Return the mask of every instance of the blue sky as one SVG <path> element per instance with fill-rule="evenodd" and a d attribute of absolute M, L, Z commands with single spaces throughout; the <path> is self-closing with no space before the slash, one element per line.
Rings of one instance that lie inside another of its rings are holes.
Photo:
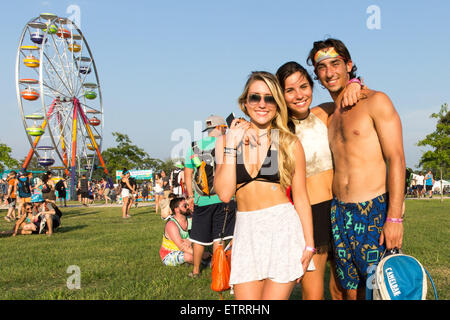
<path fill-rule="evenodd" d="M 275 72 L 280 65 L 293 59 L 306 67 L 306 58 L 313 42 L 331 36 L 342 40 L 348 47 L 358 71 L 370 88 L 384 92 L 389 95 L 402 119 L 406 164 L 414 169 L 424 148 L 415 147 L 416 142 L 435 129 L 435 123 L 428 115 L 439 110 L 441 104 L 450 102 L 448 75 L 449 71 L 450 33 L 448 26 L 449 1 L 426 1 L 350 0 L 342 1 L 239 1 L 235 0 L 149 1 L 92 1 L 28 1 L 2 2 L 3 15 L 0 24 L 0 33 L 2 37 L 0 88 L 2 114 L 0 141 L 12 147 L 14 157 L 21 159 L 25 156 L 29 148 L 17 105 L 14 80 L 15 58 L 20 35 L 26 23 L 43 12 L 52 12 L 60 16 L 68 16 L 66 10 L 71 5 L 78 5 L 81 11 L 81 27 L 95 58 L 102 88 L 105 123 L 104 149 L 115 144 L 111 133 L 115 131 L 128 134 L 132 141 L 155 158 L 167 159 L 186 133 L 194 137 L 195 121 L 203 121 L 210 113 L 226 116 L 231 112 L 242 115 L 236 103 L 249 73 L 256 70 Z M 380 29 L 368 30 L 366 23 L 371 16 L 366 9 L 375 4 L 380 10 Z M 330 101 L 328 93 L 317 84 L 314 93 L 314 104 Z"/>

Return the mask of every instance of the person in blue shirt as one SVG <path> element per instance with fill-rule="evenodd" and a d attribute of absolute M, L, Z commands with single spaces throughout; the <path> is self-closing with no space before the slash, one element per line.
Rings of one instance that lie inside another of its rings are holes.
<path fill-rule="evenodd" d="M 434 183 L 435 182 L 434 177 L 430 169 L 427 174 L 425 176 L 425 183 L 426 193 L 428 193 L 429 198 L 432 198 L 432 191 Z"/>

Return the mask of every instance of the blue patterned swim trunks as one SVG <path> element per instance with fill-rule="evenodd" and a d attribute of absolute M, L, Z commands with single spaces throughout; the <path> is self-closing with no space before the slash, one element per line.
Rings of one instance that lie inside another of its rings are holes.
<path fill-rule="evenodd" d="M 331 223 L 333 239 L 333 251 L 336 264 L 336 273 L 341 285 L 345 289 L 356 289 L 360 287 L 364 287 L 368 275 L 369 267 L 378 264 L 381 256 L 385 249 L 384 243 L 381 247 L 379 241 L 383 226 L 386 219 L 388 204 L 388 192 L 369 201 L 358 203 L 345 203 L 334 198 L 331 205 Z"/>

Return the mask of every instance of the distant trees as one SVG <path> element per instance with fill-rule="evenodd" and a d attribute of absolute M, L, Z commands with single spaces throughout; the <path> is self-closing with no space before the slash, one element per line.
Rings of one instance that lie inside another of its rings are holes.
<path fill-rule="evenodd" d="M 170 159 L 165 161 L 150 157 L 150 155 L 141 148 L 134 144 L 132 142 L 128 135 L 117 132 L 113 132 L 112 134 L 115 138 L 117 145 L 107 149 L 102 152 L 102 156 L 109 172 L 114 178 L 116 170 L 122 170 L 123 168 L 132 169 L 151 169 L 155 171 L 162 171 L 160 170 L 171 171 L 174 167 L 174 161 Z"/>
<path fill-rule="evenodd" d="M 430 117 L 438 120 L 435 131 L 429 134 L 422 140 L 417 143 L 418 146 L 428 146 L 432 149 L 424 152 L 420 160 L 419 167 L 433 169 L 440 173 L 440 180 L 449 177 L 450 161 L 450 112 L 447 103 L 440 106 L 442 107 L 438 113 L 433 113 Z M 442 195 L 442 185 L 441 187 L 441 197 Z"/>
<path fill-rule="evenodd" d="M 6 169 L 10 169 L 15 168 L 19 166 L 19 161 L 15 159 L 11 156 L 12 149 L 4 143 L 0 143 L 0 171 L 2 171 Z"/>

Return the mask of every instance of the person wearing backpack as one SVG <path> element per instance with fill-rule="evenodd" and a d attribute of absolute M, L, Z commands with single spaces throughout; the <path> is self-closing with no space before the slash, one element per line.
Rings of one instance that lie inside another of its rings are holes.
<path fill-rule="evenodd" d="M 208 131 L 208 136 L 198 141 L 193 142 L 191 147 L 186 154 L 184 173 L 186 188 L 187 200 L 192 211 L 193 208 L 192 225 L 190 239 L 193 244 L 193 270 L 188 276 L 195 278 L 199 276 L 200 272 L 200 266 L 205 246 L 213 245 L 213 252 L 220 243 L 222 230 L 225 220 L 226 211 L 228 211 L 225 231 L 223 235 L 224 240 L 232 239 L 234 230 L 236 205 L 234 199 L 227 203 L 222 202 L 214 190 L 215 160 L 214 162 L 215 146 L 217 138 L 225 134 L 227 126 L 223 117 L 212 115 L 206 119 L 206 128 L 203 132 Z"/>
<path fill-rule="evenodd" d="M 78 189 L 79 189 L 81 193 L 81 197 L 83 206 L 88 206 L 89 194 L 89 188 L 90 184 L 85 174 L 83 174 L 81 179 L 78 182 Z"/>
<path fill-rule="evenodd" d="M 176 161 L 175 166 L 177 167 L 174 171 L 173 169 L 171 176 L 171 180 L 172 192 L 178 196 L 182 196 L 183 194 L 183 187 L 182 185 L 184 181 L 184 170 L 183 172 L 184 167 L 180 161 Z"/>
<path fill-rule="evenodd" d="M 56 183 L 55 188 L 57 192 L 58 190 L 58 197 L 60 200 L 61 206 L 64 200 L 64 207 L 67 207 L 66 195 L 66 189 L 67 189 L 65 177 L 64 176 Z"/>
<path fill-rule="evenodd" d="M 23 205 L 28 202 L 31 202 L 31 184 L 32 186 L 30 179 L 27 175 L 25 169 L 21 169 L 19 175 L 19 177 L 17 181 L 17 194 L 20 199 L 19 203 L 18 204 L 18 216 L 20 217 L 25 214 Z"/>

